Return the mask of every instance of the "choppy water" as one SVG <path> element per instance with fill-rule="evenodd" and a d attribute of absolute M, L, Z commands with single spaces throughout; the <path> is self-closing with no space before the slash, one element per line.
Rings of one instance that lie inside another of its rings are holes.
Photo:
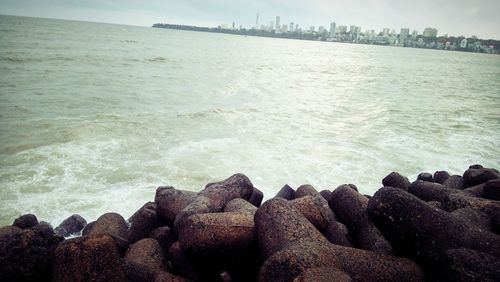
<path fill-rule="evenodd" d="M 500 168 L 500 56 L 466 53 L 249 37 L 102 24 L 0 16 L 0 226 L 8 224 L 21 213 L 36 213 L 40 219 L 56 224 L 72 213 L 79 213 L 91 221 L 104 212 L 115 211 L 127 217 L 145 202 L 153 199 L 156 186 L 169 184 L 181 189 L 200 190 L 206 183 L 225 178 L 236 172 L 243 172 L 270 198 L 285 182 L 295 187 L 308 182 L 319 189 L 332 188 L 344 183 L 355 183 L 363 193 L 372 193 L 381 186 L 380 180 L 393 169 L 414 178 L 418 172 L 444 169 L 459 174 L 473 163 Z"/>

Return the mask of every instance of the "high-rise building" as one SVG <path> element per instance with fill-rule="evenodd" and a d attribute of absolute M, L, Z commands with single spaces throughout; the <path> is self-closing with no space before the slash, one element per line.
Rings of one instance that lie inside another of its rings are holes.
<path fill-rule="evenodd" d="M 281 31 L 285 33 L 288 31 L 288 27 L 285 23 L 284 25 L 282 25 Z"/>
<path fill-rule="evenodd" d="M 323 26 L 319 26 L 318 28 L 318 32 L 321 33 L 325 32 L 324 31 L 324 27 Z"/>
<path fill-rule="evenodd" d="M 425 28 L 423 33 L 423 37 L 429 38 L 433 38 L 437 37 L 437 29 L 435 28 L 428 27 L 426 28 Z"/>
<path fill-rule="evenodd" d="M 467 48 L 467 39 L 464 38 L 464 40 L 463 38 L 460 44 L 460 47 L 464 49 Z"/>
<path fill-rule="evenodd" d="M 310 27 L 309 31 L 312 32 L 316 31 L 315 30 L 315 26 L 310 26 Z"/>
<path fill-rule="evenodd" d="M 345 34 L 347 31 L 347 26 L 343 25 L 341 25 L 337 27 L 337 33 L 341 34 Z"/>
<path fill-rule="evenodd" d="M 274 28 L 274 22 L 272 21 L 270 21 L 269 27 L 269 31 L 272 31 Z"/>
<path fill-rule="evenodd" d="M 417 30 L 413 30 L 412 35 L 412 39 L 415 40 L 417 39 L 418 35 L 418 31 Z"/>
<path fill-rule="evenodd" d="M 294 23 L 292 22 L 291 21 L 289 31 L 292 32 L 294 31 Z"/>
<path fill-rule="evenodd" d="M 276 16 L 275 27 L 275 28 L 277 31 L 280 30 L 280 16 Z"/>
<path fill-rule="evenodd" d="M 401 42 L 402 40 L 406 40 L 408 38 L 409 34 L 409 28 L 401 28 L 400 33 L 400 38 Z"/>
<path fill-rule="evenodd" d="M 334 22 L 332 22 L 330 26 L 330 37 L 334 37 L 335 36 L 336 28 L 336 23 Z"/>
<path fill-rule="evenodd" d="M 382 36 L 387 37 L 389 36 L 390 30 L 389 28 L 383 28 Z"/>
<path fill-rule="evenodd" d="M 356 31 L 356 26 L 355 25 L 351 25 L 349 31 L 349 33 L 354 34 Z"/>
<path fill-rule="evenodd" d="M 259 13 L 256 13 L 256 21 L 255 28 L 258 29 L 259 23 Z"/>

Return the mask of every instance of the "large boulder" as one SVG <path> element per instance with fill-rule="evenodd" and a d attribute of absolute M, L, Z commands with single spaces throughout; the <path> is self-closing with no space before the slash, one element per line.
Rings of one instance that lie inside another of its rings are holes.
<path fill-rule="evenodd" d="M 302 198 L 300 197 L 310 196 L 314 197 L 318 195 L 318 191 L 312 186 L 308 184 L 304 184 L 304 185 L 299 186 L 295 192 L 295 199 Z"/>
<path fill-rule="evenodd" d="M 39 224 L 39 223 L 36 216 L 32 214 L 25 214 L 16 219 L 15 220 L 12 225 L 20 228 L 23 229 L 29 228 Z"/>
<path fill-rule="evenodd" d="M 176 235 L 170 227 L 166 226 L 162 226 L 155 229 L 151 231 L 147 238 L 151 238 L 157 240 L 160 246 L 164 251 L 164 252 L 168 251 L 172 244 L 178 241 Z"/>
<path fill-rule="evenodd" d="M 290 185 L 285 184 L 276 195 L 275 198 L 280 198 L 288 200 L 293 200 L 295 197 L 295 190 L 289 186 Z"/>
<path fill-rule="evenodd" d="M 66 219 L 58 226 L 54 229 L 56 235 L 63 237 L 67 237 L 73 234 L 78 234 L 87 224 L 86 220 L 78 214 L 73 214 L 75 215 L 72 215 Z"/>
<path fill-rule="evenodd" d="M 342 223 L 344 223 L 349 230 L 352 237 L 354 246 L 363 249 L 372 251 L 383 254 L 393 254 L 393 250 L 391 246 L 374 225 L 369 217 L 367 212 L 368 198 L 345 186 L 341 186 L 332 192 L 332 196 L 329 202 L 331 208 Z"/>
<path fill-rule="evenodd" d="M 397 172 L 391 172 L 390 174 L 383 178 L 382 183 L 385 186 L 387 186 L 399 188 L 404 190 L 408 190 L 408 188 L 410 185 L 410 183 L 407 177 L 403 176 Z"/>
<path fill-rule="evenodd" d="M 196 197 L 196 193 L 194 192 L 178 190 L 173 187 L 169 186 L 163 186 L 157 188 L 154 201 L 156 208 L 156 212 L 158 216 L 163 222 L 171 227 L 173 226 L 176 217 L 178 213 L 188 205 Z"/>
<path fill-rule="evenodd" d="M 463 177 L 466 187 L 471 187 L 480 184 L 484 183 L 490 180 L 499 179 L 500 177 L 500 176 L 497 170 L 489 168 L 484 168 L 480 167 L 482 168 L 470 168 L 464 172 Z"/>
<path fill-rule="evenodd" d="M 55 252 L 55 257 L 53 265 L 53 272 L 52 281 L 56 282 L 75 281 L 125 281 L 126 277 L 125 274 L 123 261 L 119 254 L 113 238 L 107 234 L 100 234 L 102 235 L 86 236 L 69 239 L 59 244 Z"/>
<path fill-rule="evenodd" d="M 368 204 L 368 212 L 372 220 L 399 254 L 415 259 L 431 269 L 444 257 L 447 250 L 458 248 L 465 248 L 487 253 L 500 259 L 500 237 L 449 213 L 433 207 L 409 193 L 392 187 L 384 187 L 377 191 Z"/>
<path fill-rule="evenodd" d="M 433 176 L 435 182 L 441 184 L 445 183 L 445 182 L 450 176 L 450 174 L 446 171 L 436 171 Z M 387 186 L 389 185 L 385 185 L 383 186 Z"/>
<path fill-rule="evenodd" d="M 125 258 L 126 263 L 125 266 L 125 273 L 130 281 L 153 281 L 156 277 L 158 275 L 166 269 L 164 269 L 165 259 L 162 250 L 158 242 L 155 239 L 147 238 L 138 241 L 132 245 L 127 252 Z"/>
<path fill-rule="evenodd" d="M 483 197 L 489 199 L 493 200 L 500 201 L 500 179 L 495 179 L 497 180 L 491 180 L 486 182 L 483 189 Z"/>
<path fill-rule="evenodd" d="M 156 207 L 153 202 L 149 202 L 144 205 L 130 217 L 128 221 L 130 225 L 128 232 L 128 242 L 132 244 L 142 239 L 147 237 L 150 232 L 154 229 L 160 226 L 161 224 L 157 217 L 156 212 Z"/>
<path fill-rule="evenodd" d="M 473 250 L 462 248 L 457 249 L 448 249 L 439 264 L 434 278 L 439 281 L 500 281 L 500 261 L 498 258 L 486 253 L 480 252 Z"/>
<path fill-rule="evenodd" d="M 36 281 L 49 280 L 51 275 L 51 267 L 54 256 L 54 251 L 62 238 L 55 236 L 52 227 L 46 223 L 42 223 L 25 229 L 14 226 L 4 227 L 0 229 L 0 281 Z"/>
<path fill-rule="evenodd" d="M 127 231 L 128 227 L 126 222 L 122 216 L 116 213 L 108 213 L 101 215 L 91 228 L 88 233 L 89 236 L 95 235 L 108 234 L 114 237 L 117 237 L 125 239 L 127 238 Z"/>
<path fill-rule="evenodd" d="M 458 175 L 451 175 L 442 183 L 444 187 L 451 189 L 453 189 L 462 190 L 466 188 L 465 182 L 462 176 Z"/>
<path fill-rule="evenodd" d="M 425 172 L 420 173 L 417 177 L 417 180 L 420 180 L 428 182 L 435 182 L 433 178 L 432 174 Z"/>
<path fill-rule="evenodd" d="M 264 196 L 262 191 L 254 187 L 253 191 L 248 201 L 253 205 L 256 207 L 259 207 L 261 204 Z"/>
<path fill-rule="evenodd" d="M 309 268 L 301 272 L 299 276 L 297 276 L 292 282 L 307 282 L 311 281 L 320 282 L 329 282 L 333 281 L 340 282 L 350 282 L 353 280 L 347 274 L 333 267 L 312 267 L 314 268 Z"/>

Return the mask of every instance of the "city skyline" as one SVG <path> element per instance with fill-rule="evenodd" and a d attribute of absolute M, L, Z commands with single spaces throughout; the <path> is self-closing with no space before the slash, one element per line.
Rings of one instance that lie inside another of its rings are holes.
<path fill-rule="evenodd" d="M 263 24 L 269 24 L 271 20 L 276 24 L 276 15 L 280 16 L 281 24 L 298 23 L 303 30 L 311 26 L 329 28 L 332 20 L 339 24 L 350 26 L 352 24 L 363 27 L 363 30 L 381 30 L 386 27 L 397 31 L 402 27 L 421 32 L 428 27 L 436 27 L 441 34 L 470 37 L 474 35 L 486 39 L 500 39 L 500 19 L 496 14 L 500 9 L 500 1 L 487 0 L 469 1 L 461 1 L 442 0 L 438 1 L 424 0 L 417 2 L 390 0 L 359 0 L 347 2 L 337 1 L 312 0 L 307 3 L 295 0 L 272 0 L 268 1 L 254 0 L 247 0 L 235 2 L 227 0 L 214 0 L 210 1 L 194 0 L 186 1 L 154 0 L 144 1 L 122 0 L 89 0 L 85 1 L 71 0 L 42 0 L 38 1 L 22 0 L 0 0 L 0 13 L 4 14 L 104 22 L 144 26 L 148 26 L 156 22 L 165 22 L 201 26 L 215 26 L 225 23 L 249 28 L 255 25 L 257 11 L 259 15 L 259 21 Z"/>

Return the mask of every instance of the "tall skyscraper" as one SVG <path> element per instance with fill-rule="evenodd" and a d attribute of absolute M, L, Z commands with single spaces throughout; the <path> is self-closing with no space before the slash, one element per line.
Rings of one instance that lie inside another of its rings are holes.
<path fill-rule="evenodd" d="M 292 32 L 294 31 L 294 23 L 292 22 L 290 23 L 290 27 L 289 31 Z"/>
<path fill-rule="evenodd" d="M 336 23 L 334 22 L 332 22 L 330 26 L 330 37 L 333 37 L 331 38 L 335 37 L 336 27 Z"/>
<path fill-rule="evenodd" d="M 437 35 L 437 30 L 436 28 L 432 28 L 429 27 L 425 28 L 425 29 L 423 33 L 423 37 L 432 38 L 432 37 L 436 37 Z"/>
<path fill-rule="evenodd" d="M 256 16 L 256 21 L 255 28 L 258 29 L 259 23 L 259 13 L 257 13 Z"/>
<path fill-rule="evenodd" d="M 388 37 L 389 36 L 390 30 L 389 28 L 383 28 L 383 32 L 382 32 L 384 37 Z"/>
<path fill-rule="evenodd" d="M 280 16 L 276 16 L 275 27 L 275 28 L 277 31 L 280 30 Z"/>
<path fill-rule="evenodd" d="M 416 40 L 418 35 L 418 31 L 417 30 L 413 30 L 412 35 L 412 39 L 415 40 Z"/>
<path fill-rule="evenodd" d="M 400 40 L 406 40 L 408 38 L 409 34 L 409 28 L 401 28 L 400 33 Z"/>

